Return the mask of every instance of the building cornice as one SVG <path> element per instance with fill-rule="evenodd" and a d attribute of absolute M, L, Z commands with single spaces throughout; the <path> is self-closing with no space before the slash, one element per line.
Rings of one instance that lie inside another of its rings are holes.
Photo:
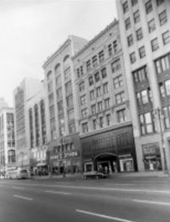
<path fill-rule="evenodd" d="M 113 19 L 115 20 L 107 26 L 105 26 L 107 27 L 98 34 L 91 40 L 76 54 L 71 58 L 74 59 L 75 59 L 80 55 L 87 49 L 92 45 L 105 34 L 116 25 L 118 24 L 118 20 L 117 19 Z"/>

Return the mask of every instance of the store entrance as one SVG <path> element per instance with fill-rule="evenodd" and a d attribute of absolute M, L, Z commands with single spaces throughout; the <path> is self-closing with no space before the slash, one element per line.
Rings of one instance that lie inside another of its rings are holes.
<path fill-rule="evenodd" d="M 97 170 L 106 174 L 110 174 L 114 172 L 117 172 L 118 170 L 117 159 L 116 155 L 109 153 L 106 153 L 98 155 L 95 157 L 95 163 L 94 161 L 96 169 Z"/>

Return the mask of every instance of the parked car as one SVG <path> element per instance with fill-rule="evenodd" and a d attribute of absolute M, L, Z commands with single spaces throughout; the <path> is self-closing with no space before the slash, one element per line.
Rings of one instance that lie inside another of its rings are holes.
<path fill-rule="evenodd" d="M 83 177 L 84 179 L 93 178 L 97 179 L 102 178 L 107 178 L 107 175 L 101 172 L 95 171 L 91 171 L 89 172 L 85 172 L 83 173 Z"/>

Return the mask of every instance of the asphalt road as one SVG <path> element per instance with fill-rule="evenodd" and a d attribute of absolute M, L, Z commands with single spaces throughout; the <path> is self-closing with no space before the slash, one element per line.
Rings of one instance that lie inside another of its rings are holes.
<path fill-rule="evenodd" d="M 107 179 L 103 180 L 89 180 L 85 181 L 79 180 L 72 181 L 66 180 L 55 181 L 41 180 L 36 181 L 34 180 L 11 180 L 0 180 L 0 222 L 105 222 L 109 221 L 122 222 L 170 222 L 170 178 L 123 178 L 111 180 Z"/>

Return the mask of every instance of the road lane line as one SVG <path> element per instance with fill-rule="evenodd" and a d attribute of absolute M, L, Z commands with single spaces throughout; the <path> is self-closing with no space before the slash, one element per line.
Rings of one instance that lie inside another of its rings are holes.
<path fill-rule="evenodd" d="M 25 188 L 21 187 L 13 186 L 12 188 L 16 189 L 20 189 L 23 190 Z"/>
<path fill-rule="evenodd" d="M 129 185 L 127 186 L 131 185 L 130 186 L 135 184 L 128 184 L 116 183 L 106 183 L 106 185 L 119 185 L 117 186 L 122 185 L 126 185 L 124 186 Z"/>
<path fill-rule="evenodd" d="M 12 195 L 15 197 L 21 199 L 32 201 L 34 199 L 26 197 L 17 195 Z"/>
<path fill-rule="evenodd" d="M 111 220 L 123 222 L 135 222 L 133 221 L 124 219 L 116 217 L 109 216 L 101 214 L 91 212 L 82 210 L 76 209 L 76 213 L 77 212 L 90 215 L 99 217 Z"/>
<path fill-rule="evenodd" d="M 46 190 L 45 192 L 47 193 L 60 194 L 67 195 L 71 195 L 71 193 L 63 192 L 50 190 Z"/>
<path fill-rule="evenodd" d="M 166 202 L 159 202 L 153 201 L 143 200 L 133 199 L 134 202 L 142 203 L 151 204 L 162 205 L 166 206 L 170 206 L 170 203 Z"/>

